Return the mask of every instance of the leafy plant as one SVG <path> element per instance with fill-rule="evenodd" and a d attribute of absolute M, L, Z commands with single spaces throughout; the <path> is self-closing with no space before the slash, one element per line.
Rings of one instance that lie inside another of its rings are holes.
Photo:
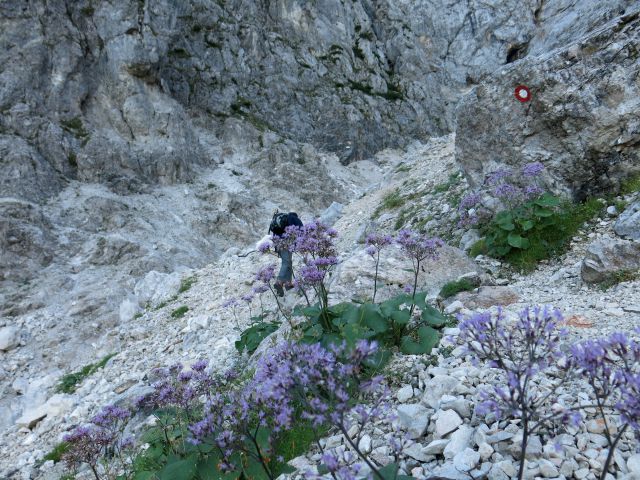
<path fill-rule="evenodd" d="M 177 319 L 183 317 L 188 310 L 189 310 L 188 306 L 184 305 L 179 307 L 171 312 L 171 317 Z"/>
<path fill-rule="evenodd" d="M 306 343 L 320 343 L 326 347 L 344 342 L 353 348 L 362 339 L 375 340 L 385 347 L 399 347 L 404 354 L 427 354 L 438 343 L 440 336 L 439 330 L 445 325 L 446 319 L 438 310 L 425 303 L 426 292 L 414 294 L 416 295 L 402 294 L 379 304 L 367 303 L 358 304 L 349 302 L 342 303 L 329 307 L 327 312 L 330 328 L 324 328 L 324 323 L 319 321 L 321 312 L 318 306 L 299 308 L 295 313 L 306 317 L 307 321 L 301 325 L 303 333 L 302 341 Z M 379 349 L 374 367 L 381 367 L 390 356 L 390 351 Z M 412 319 L 412 311 L 416 306 L 421 310 L 420 316 Z"/>
<path fill-rule="evenodd" d="M 260 321 L 262 317 L 252 317 L 258 320 L 251 326 L 242 332 L 239 340 L 235 342 L 235 346 L 238 352 L 242 354 L 245 349 L 250 356 L 258 347 L 263 340 L 279 328 L 280 324 L 279 322 L 268 322 Z"/>
<path fill-rule="evenodd" d="M 60 382 L 56 388 L 56 392 L 70 394 L 75 392 L 77 388 L 85 378 L 91 375 L 104 367 L 108 361 L 116 355 L 116 353 L 112 353 L 107 355 L 98 362 L 92 364 L 88 364 L 78 371 L 65 375 L 61 378 Z"/>
<path fill-rule="evenodd" d="M 532 245 L 532 238 L 544 245 L 552 230 L 564 228 L 563 217 L 556 209 L 560 204 L 560 199 L 548 193 L 544 193 L 539 197 L 523 203 L 514 208 L 498 212 L 486 228 L 485 235 L 485 245 L 489 255 L 499 258 L 507 257 L 512 250 L 528 250 Z"/>

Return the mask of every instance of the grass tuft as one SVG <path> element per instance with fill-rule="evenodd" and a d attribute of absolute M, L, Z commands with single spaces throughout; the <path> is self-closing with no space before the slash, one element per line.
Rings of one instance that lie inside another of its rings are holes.
<path fill-rule="evenodd" d="M 599 284 L 600 289 L 605 291 L 621 283 L 635 280 L 640 278 L 640 270 L 629 270 L 625 269 L 616 272 L 610 275 L 609 277 Z"/>
<path fill-rule="evenodd" d="M 191 276 L 182 280 L 178 293 L 183 293 L 187 291 L 196 283 L 197 279 L 195 276 Z"/>
<path fill-rule="evenodd" d="M 172 311 L 171 316 L 172 317 L 177 319 L 183 317 L 188 310 L 189 310 L 188 306 L 184 305 Z"/>
<path fill-rule="evenodd" d="M 465 278 L 457 281 L 452 281 L 445 284 L 440 291 L 439 296 L 443 299 L 448 298 L 460 292 L 465 291 L 469 291 L 479 286 L 478 283 Z"/>
<path fill-rule="evenodd" d="M 113 353 L 106 356 L 98 362 L 84 366 L 83 368 L 78 371 L 65 375 L 61 378 L 60 382 L 56 388 L 56 392 L 70 394 L 75 392 L 77 388 L 84 379 L 103 368 L 110 359 L 117 354 Z"/>

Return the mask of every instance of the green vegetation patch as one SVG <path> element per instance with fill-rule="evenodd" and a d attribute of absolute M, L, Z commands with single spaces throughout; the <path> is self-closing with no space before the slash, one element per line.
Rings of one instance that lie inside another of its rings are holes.
<path fill-rule="evenodd" d="M 527 248 L 513 248 L 504 258 L 507 262 L 517 269 L 524 272 L 532 271 L 540 261 L 560 255 L 568 249 L 571 240 L 585 223 L 592 220 L 601 213 L 605 205 L 600 199 L 590 199 L 582 203 L 577 204 L 567 201 L 563 202 L 555 213 L 548 218 L 548 228 L 535 232 L 528 236 L 529 244 Z"/>
<path fill-rule="evenodd" d="M 603 290 L 607 290 L 611 288 L 620 283 L 636 280 L 636 279 L 640 278 L 640 270 L 621 270 L 614 273 L 598 285 Z"/>
<path fill-rule="evenodd" d="M 440 291 L 439 296 L 444 299 L 451 297 L 456 294 L 463 291 L 470 291 L 478 287 L 479 285 L 477 281 L 473 281 L 469 279 L 464 278 L 457 281 L 452 281 L 445 284 Z"/>
<path fill-rule="evenodd" d="M 181 283 L 178 293 L 183 293 L 187 291 L 195 284 L 197 280 L 197 276 L 192 276 L 182 280 Z"/>
<path fill-rule="evenodd" d="M 177 319 L 183 317 L 188 310 L 189 312 L 189 307 L 185 305 L 184 305 L 172 311 L 171 316 L 172 317 Z"/>
<path fill-rule="evenodd" d="M 56 388 L 56 392 L 70 394 L 75 392 L 77 388 L 85 378 L 91 375 L 104 367 L 109 360 L 117 354 L 113 353 L 106 356 L 98 362 L 84 366 L 81 370 L 65 375 L 61 378 L 60 382 Z"/>
<path fill-rule="evenodd" d="M 43 463 L 50 460 L 56 463 L 60 462 L 63 456 L 69 449 L 69 444 L 66 442 L 62 442 L 57 445 L 48 453 L 43 457 L 40 463 Z"/>
<path fill-rule="evenodd" d="M 621 184 L 620 191 L 620 195 L 626 195 L 640 191 L 640 174 L 636 174 Z"/>

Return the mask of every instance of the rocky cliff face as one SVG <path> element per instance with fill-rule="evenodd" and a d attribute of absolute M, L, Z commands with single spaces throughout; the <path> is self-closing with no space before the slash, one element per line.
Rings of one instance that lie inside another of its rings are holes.
<path fill-rule="evenodd" d="M 498 165 L 540 160 L 549 167 L 551 187 L 580 196 L 612 186 L 638 163 L 638 33 L 637 0 L 494 0 L 455 2 L 440 0 L 273 0 L 122 0 L 115 2 L 88 0 L 30 1 L 0 0 L 0 327 L 19 327 L 0 373 L 0 406 L 14 404 L 10 419 L 22 409 L 12 395 L 13 372 L 24 371 L 31 375 L 82 364 L 96 355 L 91 343 L 134 315 L 128 301 L 140 279 L 150 271 L 169 272 L 202 266 L 236 244 L 246 245 L 261 235 L 274 207 L 298 210 L 304 218 L 317 215 L 333 201 L 348 201 L 382 179 L 375 153 L 386 147 L 404 147 L 414 140 L 457 130 L 456 155 L 472 185 Z M 511 92 L 518 82 L 531 85 L 534 96 L 530 104 L 517 104 Z"/>
<path fill-rule="evenodd" d="M 629 174 L 640 170 L 640 125 L 638 118 L 640 91 L 640 65 L 638 46 L 640 39 L 640 12 L 637 2 L 622 1 L 597 3 L 567 2 L 545 2 L 539 18 L 540 28 L 535 30 L 523 51 L 524 58 L 500 69 L 466 96 L 459 104 L 456 144 L 457 156 L 472 183 L 479 185 L 488 173 L 501 166 L 519 167 L 528 162 L 540 161 L 547 166 L 549 187 L 560 193 L 568 194 L 579 200 L 591 195 L 614 191 Z M 531 101 L 522 104 L 514 98 L 514 88 L 521 83 L 531 89 Z"/>

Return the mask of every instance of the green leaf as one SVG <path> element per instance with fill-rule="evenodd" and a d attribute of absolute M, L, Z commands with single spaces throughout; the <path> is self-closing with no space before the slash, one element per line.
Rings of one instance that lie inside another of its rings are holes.
<path fill-rule="evenodd" d="M 535 224 L 534 221 L 530 220 L 526 219 L 528 220 L 523 220 L 519 222 L 520 226 L 522 227 L 523 231 L 527 231 L 533 228 Z"/>
<path fill-rule="evenodd" d="M 381 311 L 384 316 L 389 317 L 396 311 L 400 310 L 400 307 L 405 304 L 409 306 L 411 305 L 412 301 L 411 295 L 401 294 L 397 296 L 383 302 L 379 305 Z"/>
<path fill-rule="evenodd" d="M 553 210 L 544 207 L 536 206 L 533 211 L 535 216 L 542 217 L 549 217 L 553 214 Z"/>
<path fill-rule="evenodd" d="M 341 325 L 349 323 L 358 323 L 362 315 L 360 306 L 352 303 L 345 302 L 331 307 L 328 309 L 338 317 L 333 323 L 337 326 L 336 321 Z"/>
<path fill-rule="evenodd" d="M 156 473 L 157 472 L 147 471 L 140 471 L 142 472 L 137 472 L 133 478 L 133 480 L 151 480 L 157 478 Z"/>
<path fill-rule="evenodd" d="M 437 345 L 439 340 L 439 336 L 438 331 L 428 326 L 421 326 L 418 330 L 419 343 L 407 336 L 402 337 L 400 348 L 403 353 L 415 355 L 429 353 L 433 347 Z"/>
<path fill-rule="evenodd" d="M 362 304 L 361 309 L 363 316 L 363 323 L 369 328 L 375 332 L 380 333 L 387 331 L 389 327 L 388 323 L 382 314 L 378 305 L 372 304 Z"/>
<path fill-rule="evenodd" d="M 535 204 L 544 207 L 557 207 L 560 203 L 560 199 L 548 193 L 545 193 L 539 198 L 534 201 Z"/>
<path fill-rule="evenodd" d="M 364 365 L 377 371 L 383 368 L 388 362 L 392 355 L 391 351 L 382 348 L 378 348 L 378 350 L 373 354 L 366 358 L 363 362 Z"/>
<path fill-rule="evenodd" d="M 421 319 L 429 326 L 438 328 L 444 326 L 447 320 L 445 316 L 438 310 L 430 306 L 428 306 L 422 310 Z"/>
<path fill-rule="evenodd" d="M 529 240 L 515 233 L 511 233 L 508 237 L 508 241 L 509 245 L 515 248 L 524 249 L 529 248 L 530 244 Z"/>
<path fill-rule="evenodd" d="M 160 480 L 193 480 L 196 475 L 196 471 L 197 457 L 191 456 L 185 459 L 176 461 L 170 463 L 161 471 L 159 476 Z"/>
<path fill-rule="evenodd" d="M 404 326 L 408 324 L 410 320 L 410 309 L 404 309 L 393 312 L 390 316 L 396 326 Z"/>
<path fill-rule="evenodd" d="M 382 477 L 386 480 L 395 480 L 396 475 L 398 470 L 398 465 L 394 463 L 385 466 L 379 469 L 379 472 Z"/>

